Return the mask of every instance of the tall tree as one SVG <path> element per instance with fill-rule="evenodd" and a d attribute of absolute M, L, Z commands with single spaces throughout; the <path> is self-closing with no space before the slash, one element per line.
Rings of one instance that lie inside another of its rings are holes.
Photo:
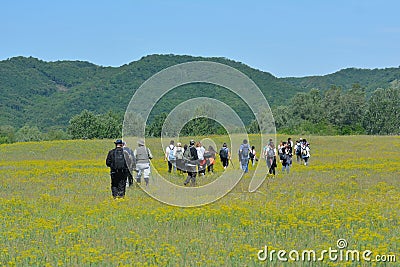
<path fill-rule="evenodd" d="M 328 122 L 336 126 L 341 124 L 343 120 L 342 100 L 342 91 L 341 87 L 334 86 L 330 86 L 332 87 L 324 93 L 324 99 L 323 97 L 322 107 L 323 107 L 327 122 Z"/>
<path fill-rule="evenodd" d="M 37 141 L 42 141 L 43 139 L 43 135 L 41 131 L 39 130 L 37 126 L 24 126 L 18 130 L 16 134 L 16 141 L 18 142 Z"/>
<path fill-rule="evenodd" d="M 295 122 L 293 120 L 293 110 L 290 109 L 289 106 L 279 106 L 273 109 L 273 114 L 276 128 L 281 130 L 284 129 L 289 129 L 295 126 Z"/>
<path fill-rule="evenodd" d="M 5 126 L 0 126 L 0 144 L 7 143 L 11 143 L 15 142 L 15 129 L 13 126 L 7 125 L 3 125 Z"/>
<path fill-rule="evenodd" d="M 97 116 L 92 112 L 87 110 L 83 110 L 80 114 L 73 116 L 70 120 L 68 130 L 69 133 L 73 139 L 91 139 L 96 138 L 98 137 L 99 121 Z"/>
<path fill-rule="evenodd" d="M 321 122 L 324 118 L 323 113 L 324 111 L 322 105 L 322 100 L 319 89 L 311 89 L 309 93 L 297 93 L 291 100 L 291 107 L 293 111 L 293 116 L 299 119 L 308 121 L 312 123 L 316 123 Z"/>
<path fill-rule="evenodd" d="M 362 121 L 365 115 L 366 103 L 366 94 L 364 89 L 357 84 L 356 84 L 342 96 L 342 109 L 341 120 L 340 125 L 344 134 L 357 133 L 364 133 L 365 131 L 362 125 Z"/>
<path fill-rule="evenodd" d="M 364 121 L 364 125 L 366 129 L 368 134 L 400 134 L 400 86 L 397 84 L 393 84 L 389 89 L 377 89 L 372 95 L 368 103 L 368 106 Z"/>
<path fill-rule="evenodd" d="M 121 136 L 122 136 L 122 117 L 115 113 L 111 111 L 108 112 L 104 114 L 97 115 L 98 119 L 99 128 L 97 132 L 97 138 L 117 138 Z"/>

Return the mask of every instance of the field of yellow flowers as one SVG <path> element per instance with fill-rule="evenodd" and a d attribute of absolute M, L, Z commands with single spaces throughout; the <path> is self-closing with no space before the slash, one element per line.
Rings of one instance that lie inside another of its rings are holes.
<path fill-rule="evenodd" d="M 62 141 L 0 145 L 0 266 L 279 266 L 291 265 L 300 266 L 396 266 L 400 260 L 400 136 L 358 136 L 326 137 L 308 136 L 311 146 L 310 166 L 299 165 L 294 161 L 290 174 L 283 174 L 278 166 L 278 175 L 274 178 L 268 177 L 257 192 L 251 193 L 247 191 L 252 169 L 228 195 L 211 204 L 195 208 L 182 208 L 165 205 L 153 199 L 137 187 L 128 188 L 126 198 L 114 201 L 111 196 L 109 171 L 105 165 L 106 154 L 114 145 L 112 140 L 96 140 Z M 293 262 L 291 258 L 286 262 L 273 253 L 273 259 L 260 260 L 260 251 L 267 247 L 269 251 L 314 250 L 318 252 L 331 248 L 338 250 L 337 239 L 345 239 L 348 250 L 371 251 L 371 262 L 335 260 Z M 159 172 L 166 175 L 167 165 L 156 145 L 157 140 L 146 140 L 155 156 L 153 163 Z M 218 159 L 216 166 L 216 174 L 199 178 L 199 184 L 215 179 L 223 170 Z M 376 261 L 376 255 L 395 255 L 391 262 L 383 264 Z M 182 183 L 185 177 L 169 175 L 176 183 Z M 223 137 L 213 137 L 218 146 L 224 142 Z M 257 163 L 266 171 L 265 162 L 261 160 Z M 235 162 L 235 167 L 226 171 L 239 171 Z M 283 140 L 288 136 L 277 136 Z"/>

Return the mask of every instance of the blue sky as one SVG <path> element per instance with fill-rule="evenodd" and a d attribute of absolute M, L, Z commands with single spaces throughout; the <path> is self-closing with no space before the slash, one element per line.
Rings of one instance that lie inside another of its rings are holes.
<path fill-rule="evenodd" d="M 336 1 L 283 1 L 151 1 L 107 1 L 71 0 L 67 1 L 45 0 L 7 0 L 0 3 L 0 61 L 15 56 L 32 56 L 46 61 L 67 60 L 82 60 L 105 66 L 119 66 L 139 59 L 143 56 L 151 54 L 177 54 L 224 57 L 242 62 L 252 67 L 269 72 L 278 77 L 321 75 L 331 73 L 347 67 L 366 68 L 398 67 L 400 63 L 400 21 L 399 17 L 400 1 L 395 0 L 367 1 L 342 0 Z"/>

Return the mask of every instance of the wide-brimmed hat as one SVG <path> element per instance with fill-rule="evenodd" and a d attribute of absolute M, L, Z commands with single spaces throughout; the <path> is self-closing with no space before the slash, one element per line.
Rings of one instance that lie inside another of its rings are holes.
<path fill-rule="evenodd" d="M 123 144 L 123 141 L 119 139 L 118 139 L 114 142 L 117 146 L 119 144 Z"/>
<path fill-rule="evenodd" d="M 139 145 L 145 146 L 143 145 L 145 145 L 144 140 L 140 139 L 137 141 L 138 146 Z"/>

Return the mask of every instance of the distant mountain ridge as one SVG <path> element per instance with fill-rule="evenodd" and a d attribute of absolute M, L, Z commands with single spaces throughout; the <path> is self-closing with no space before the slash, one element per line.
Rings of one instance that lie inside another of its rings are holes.
<path fill-rule="evenodd" d="M 396 68 L 374 69 L 347 68 L 334 73 L 322 76 L 310 76 L 299 78 L 281 78 L 287 83 L 300 88 L 309 90 L 313 88 L 319 89 L 323 91 L 329 89 L 333 85 L 341 87 L 345 90 L 347 90 L 351 88 L 353 84 L 358 84 L 364 88 L 368 94 L 379 88 L 387 88 L 389 84 L 397 80 L 400 80 L 400 67 Z"/>
<path fill-rule="evenodd" d="M 287 100 L 299 92 L 305 92 L 315 87 L 323 91 L 328 89 L 333 85 L 340 86 L 346 90 L 354 84 L 358 84 L 365 88 L 367 92 L 371 92 L 379 87 L 386 88 L 395 80 L 400 80 L 400 68 L 374 69 L 344 69 L 329 75 L 298 78 L 278 78 L 268 73 L 250 67 L 242 63 L 224 58 L 215 58 L 197 57 L 182 55 L 149 55 L 125 65 L 118 67 L 104 67 L 83 61 L 65 61 L 47 62 L 31 57 L 14 57 L 0 62 L 0 125 L 10 125 L 18 128 L 24 125 L 38 126 L 43 129 L 50 127 L 67 127 L 70 118 L 85 109 L 98 113 L 104 113 L 111 110 L 122 115 L 134 92 L 145 80 L 165 68 L 178 64 L 193 61 L 213 61 L 228 65 L 241 71 L 256 83 L 272 106 L 287 104 Z M 251 120 L 251 115 L 248 108 L 234 95 L 212 86 L 189 86 L 190 90 L 177 90 L 157 105 L 153 113 L 167 112 L 181 101 L 197 95 L 204 96 L 217 97 L 222 101 L 233 105 L 235 109 L 247 122 Z"/>

